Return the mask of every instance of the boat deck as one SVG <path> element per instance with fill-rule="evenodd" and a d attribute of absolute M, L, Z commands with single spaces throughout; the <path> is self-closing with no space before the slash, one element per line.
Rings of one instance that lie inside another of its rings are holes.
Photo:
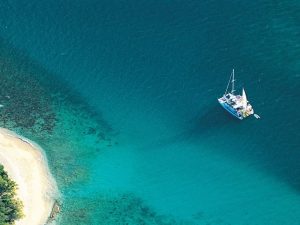
<path fill-rule="evenodd" d="M 219 102 L 223 107 L 225 109 L 233 115 L 238 118 L 241 119 L 245 118 L 253 114 L 254 112 L 252 107 L 249 102 L 247 102 L 247 106 L 245 108 L 243 104 L 242 97 L 239 95 L 235 95 L 230 93 L 218 99 Z"/>

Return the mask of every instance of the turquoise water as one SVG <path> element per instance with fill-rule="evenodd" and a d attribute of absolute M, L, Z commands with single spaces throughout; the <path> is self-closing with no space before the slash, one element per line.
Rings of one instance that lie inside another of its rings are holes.
<path fill-rule="evenodd" d="M 297 1 L 232 2 L 228 1 L 78 1 L 13 1 L 0 2 L 1 93 L 1 125 L 14 130 L 38 142 L 44 149 L 49 160 L 50 168 L 58 183 L 61 193 L 62 212 L 57 220 L 60 225 L 81 224 L 238 224 L 299 224 L 300 218 L 299 116 L 298 107 L 300 78 L 299 5 Z M 216 100 L 223 92 L 233 66 L 235 68 L 239 90 L 244 86 L 251 102 L 261 119 L 250 118 L 241 122 L 228 115 L 218 104 Z"/>

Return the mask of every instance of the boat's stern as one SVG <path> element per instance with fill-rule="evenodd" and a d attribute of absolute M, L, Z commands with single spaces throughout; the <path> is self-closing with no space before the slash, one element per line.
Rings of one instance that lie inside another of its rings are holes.
<path fill-rule="evenodd" d="M 249 116 L 254 114 L 254 111 L 251 105 L 250 106 L 249 102 L 246 108 L 242 110 L 242 114 L 243 118 L 245 118 Z"/>

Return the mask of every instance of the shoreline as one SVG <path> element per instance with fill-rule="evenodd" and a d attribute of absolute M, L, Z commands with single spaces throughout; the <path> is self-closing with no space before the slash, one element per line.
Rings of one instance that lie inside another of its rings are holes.
<path fill-rule="evenodd" d="M 0 128 L 0 164 L 2 164 L 10 177 L 18 186 L 17 193 L 17 197 L 22 201 L 23 205 L 24 218 L 16 221 L 15 225 L 43 225 L 47 223 L 49 217 L 55 202 L 55 199 L 58 195 L 58 191 L 56 183 L 49 170 L 47 160 L 41 148 L 33 142 L 7 129 Z"/>

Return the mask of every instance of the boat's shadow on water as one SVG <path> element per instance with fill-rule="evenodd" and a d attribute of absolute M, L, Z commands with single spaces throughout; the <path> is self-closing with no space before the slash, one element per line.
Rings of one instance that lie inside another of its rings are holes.
<path fill-rule="evenodd" d="M 236 124 L 241 121 L 239 121 L 232 116 L 220 107 L 217 105 L 215 105 L 197 117 L 192 120 L 191 123 L 195 127 L 193 127 L 187 132 L 188 134 L 196 137 L 203 134 L 217 130 L 217 131 L 222 127 L 232 124 Z"/>
<path fill-rule="evenodd" d="M 295 126 L 290 130 L 286 132 L 286 125 L 267 118 L 256 120 L 253 116 L 241 121 L 235 118 L 217 106 L 214 106 L 197 118 L 190 122 L 196 124 L 180 138 L 192 141 L 190 142 L 206 142 L 206 146 L 211 146 L 210 150 L 216 151 L 219 154 L 224 154 L 234 160 L 242 161 L 246 164 L 254 165 L 261 171 L 275 177 L 279 180 L 283 181 L 300 193 L 300 169 L 299 162 L 300 158 L 299 143 L 299 135 L 297 132 L 296 124 L 300 122 L 295 120 Z"/>
<path fill-rule="evenodd" d="M 219 106 L 215 105 L 204 112 L 198 113 L 199 115 L 189 120 L 186 127 L 183 128 L 181 133 L 176 133 L 178 134 L 166 138 L 154 141 L 154 142 L 146 147 L 148 149 L 154 148 L 158 148 L 165 149 L 163 148 L 172 144 L 180 142 L 184 143 L 188 143 L 192 142 L 197 139 L 204 138 L 208 135 L 210 136 L 214 134 L 214 132 L 219 132 L 220 128 L 228 126 L 231 124 L 236 126 L 240 122 L 229 114 L 227 115 L 226 111 Z"/>
<path fill-rule="evenodd" d="M 178 134 L 172 137 L 156 142 L 152 145 L 147 147 L 147 149 L 156 148 L 164 149 L 164 147 L 180 142 L 184 144 L 192 143 L 198 145 L 204 144 L 205 148 L 199 148 L 199 151 L 213 151 L 218 154 L 221 154 L 238 161 L 243 162 L 247 165 L 255 166 L 258 170 L 275 177 L 279 180 L 284 182 L 299 192 L 300 192 L 300 168 L 299 164 L 300 156 L 297 134 L 292 138 L 282 129 L 270 126 L 271 122 L 266 119 L 256 120 L 253 116 L 241 121 L 235 118 L 225 111 L 217 105 L 210 108 L 205 112 L 199 113 L 200 116 L 189 121 L 190 127 L 186 128 L 184 132 Z"/>

